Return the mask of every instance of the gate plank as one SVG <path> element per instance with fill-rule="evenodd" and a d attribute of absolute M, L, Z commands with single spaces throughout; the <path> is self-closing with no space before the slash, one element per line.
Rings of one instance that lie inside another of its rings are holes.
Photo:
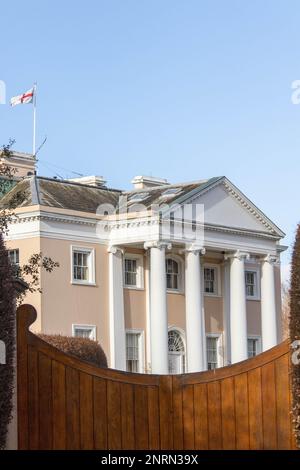
<path fill-rule="evenodd" d="M 221 406 L 220 385 L 219 381 L 218 381 L 208 383 L 207 387 L 208 397 L 208 425 L 209 449 L 222 449 L 222 434 L 221 411 Z"/>
<path fill-rule="evenodd" d="M 66 421 L 67 443 L 67 449 L 74 450 L 80 449 L 80 421 L 79 412 L 80 408 L 79 391 L 79 375 L 78 371 L 72 368 L 68 367 L 66 369 Z"/>
<path fill-rule="evenodd" d="M 120 385 L 121 391 L 121 409 L 122 431 L 122 449 L 135 449 L 135 435 L 134 412 L 134 392 L 133 385 L 126 383 Z"/>
<path fill-rule="evenodd" d="M 28 430 L 29 450 L 35 450 L 39 449 L 39 391 L 38 380 L 39 376 L 38 369 L 38 354 L 36 350 L 30 346 L 28 348 Z"/>
<path fill-rule="evenodd" d="M 183 406 L 182 385 L 182 381 L 181 376 L 174 375 L 172 379 L 173 385 L 173 428 L 174 444 L 174 448 L 179 450 L 184 448 L 183 435 Z"/>
<path fill-rule="evenodd" d="M 149 433 L 149 449 L 155 450 L 160 449 L 160 440 L 159 417 L 159 398 L 158 387 L 150 386 L 148 389 L 148 411 Z"/>
<path fill-rule="evenodd" d="M 236 447 L 236 440 L 235 417 L 235 406 L 234 385 L 234 381 L 231 377 L 221 381 L 221 395 L 222 429 L 222 448 L 225 450 L 234 450 Z"/>
<path fill-rule="evenodd" d="M 162 450 L 167 449 L 173 450 L 173 414 L 172 391 L 172 376 L 161 376 L 159 380 L 159 399 L 160 421 L 160 447 Z"/>
<path fill-rule="evenodd" d="M 147 388 L 139 385 L 134 385 L 134 400 L 135 432 L 135 446 L 136 450 L 141 450 L 149 448 L 148 423 L 148 412 L 147 414 L 148 407 L 148 403 Z"/>
<path fill-rule="evenodd" d="M 115 450 L 122 449 L 121 420 L 121 410 L 120 387 L 120 383 L 115 381 L 107 380 L 107 412 L 108 434 L 108 449 L 113 449 Z"/>
<path fill-rule="evenodd" d="M 247 372 L 242 374 L 236 375 L 234 380 L 235 384 L 235 404 L 236 426 L 236 449 L 239 450 L 240 449 L 245 450 L 249 449 L 249 423 L 248 400 L 248 387 Z"/>
<path fill-rule="evenodd" d="M 52 449 L 53 443 L 53 434 L 52 421 L 53 417 L 52 412 L 52 368 L 51 359 L 42 353 L 38 353 L 38 366 L 39 388 L 39 449 L 44 450 L 48 450 Z"/>
<path fill-rule="evenodd" d="M 106 380 L 94 377 L 93 382 L 94 408 L 94 445 L 95 449 L 104 450 L 108 448 L 107 435 L 108 431 L 107 426 L 107 393 L 106 388 L 107 382 Z"/>
<path fill-rule="evenodd" d="M 194 391 L 195 425 L 195 448 L 201 450 L 206 450 L 209 448 L 208 443 L 208 413 L 207 390 L 207 384 L 196 384 L 194 387 Z"/>
<path fill-rule="evenodd" d="M 183 425 L 184 445 L 183 449 L 191 449 L 191 450 L 195 448 L 194 423 L 194 385 L 188 385 L 183 387 L 182 393 L 183 397 Z"/>
<path fill-rule="evenodd" d="M 66 379 L 65 377 L 66 373 L 64 365 L 59 362 L 52 360 L 52 385 L 53 407 L 53 449 L 61 450 L 66 449 Z"/>
<path fill-rule="evenodd" d="M 276 405 L 275 382 L 275 374 L 274 361 L 263 366 L 261 370 L 262 372 L 262 396 L 263 418 L 263 429 L 264 449 L 277 449 L 276 420 Z"/>
<path fill-rule="evenodd" d="M 277 449 L 282 450 L 291 448 L 290 429 L 290 423 L 291 419 L 289 415 L 286 411 L 288 406 L 290 408 L 289 378 L 289 359 L 288 355 L 285 355 L 275 361 L 275 368 L 276 390 L 276 405 L 277 427 Z"/>
<path fill-rule="evenodd" d="M 90 450 L 94 448 L 93 427 L 93 384 L 92 377 L 88 374 L 84 373 L 80 373 L 79 379 L 80 385 L 80 445 L 81 449 L 86 450 Z"/>
<path fill-rule="evenodd" d="M 263 449 L 263 429 L 262 408 L 261 371 L 260 367 L 248 372 L 248 384 L 249 406 L 249 445 L 251 450 L 255 449 L 258 450 Z"/>

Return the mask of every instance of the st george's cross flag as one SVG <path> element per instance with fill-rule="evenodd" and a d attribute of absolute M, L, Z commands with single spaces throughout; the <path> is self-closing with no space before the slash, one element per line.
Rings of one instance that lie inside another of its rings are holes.
<path fill-rule="evenodd" d="M 10 102 L 11 106 L 14 106 L 20 104 L 24 104 L 33 103 L 34 94 L 35 90 L 34 87 L 29 90 L 21 95 L 16 96 L 11 98 Z"/>

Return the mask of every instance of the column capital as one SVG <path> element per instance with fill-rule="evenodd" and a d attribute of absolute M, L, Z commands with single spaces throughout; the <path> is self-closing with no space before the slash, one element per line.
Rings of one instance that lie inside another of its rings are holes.
<path fill-rule="evenodd" d="M 120 248 L 119 246 L 113 245 L 109 245 L 107 249 L 107 252 L 110 253 L 115 254 L 119 253 L 123 255 L 124 253 L 124 249 Z"/>
<path fill-rule="evenodd" d="M 261 260 L 262 262 L 266 262 L 272 264 L 274 264 L 278 262 L 279 261 L 279 257 L 275 255 L 270 254 L 266 254 L 268 255 L 262 257 Z"/>
<path fill-rule="evenodd" d="M 241 260 L 244 259 L 249 260 L 250 258 L 250 254 L 246 252 L 244 252 L 240 250 L 236 250 L 236 251 L 232 253 L 228 253 L 224 255 L 224 259 L 226 260 L 231 259 L 237 259 Z"/>
<path fill-rule="evenodd" d="M 184 249 L 180 250 L 180 254 L 188 253 L 192 253 L 196 254 L 205 255 L 206 251 L 207 250 L 203 247 L 195 244 L 187 244 Z"/>
<path fill-rule="evenodd" d="M 147 250 L 151 248 L 165 249 L 171 250 L 172 246 L 172 245 L 170 242 L 166 241 L 150 241 L 144 243 L 144 249 Z"/>

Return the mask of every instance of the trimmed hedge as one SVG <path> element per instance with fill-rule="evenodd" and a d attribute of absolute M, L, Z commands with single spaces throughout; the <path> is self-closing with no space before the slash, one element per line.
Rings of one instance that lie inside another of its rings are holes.
<path fill-rule="evenodd" d="M 300 225 L 299 223 L 297 230 L 296 238 L 293 251 L 292 262 L 291 282 L 290 299 L 290 319 L 289 323 L 291 343 L 300 339 Z M 293 417 L 296 442 L 298 447 L 300 448 L 300 364 L 292 363 L 292 381 L 293 403 Z"/>
<path fill-rule="evenodd" d="M 90 339 L 86 338 L 76 337 L 72 337 L 59 335 L 55 335 L 39 334 L 38 336 L 43 340 L 48 343 L 65 353 L 75 356 L 80 359 L 87 361 L 98 367 L 107 368 L 107 359 L 105 354 L 102 348 L 99 343 Z"/>
<path fill-rule="evenodd" d="M 2 234 L 0 232 L 0 340 L 4 342 L 6 349 L 6 364 L 0 364 L 0 449 L 4 449 L 6 442 L 6 438 L 8 429 L 8 425 L 12 416 L 12 400 L 14 385 L 14 363 L 15 341 L 15 290 L 11 267 L 8 257 L 8 253 L 4 245 Z"/>

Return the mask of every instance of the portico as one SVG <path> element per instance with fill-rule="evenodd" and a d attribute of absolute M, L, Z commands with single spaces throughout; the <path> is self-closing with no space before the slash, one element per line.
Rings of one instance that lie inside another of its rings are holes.
<path fill-rule="evenodd" d="M 185 318 L 186 372 L 193 372 L 207 370 L 206 343 L 206 334 L 205 319 L 204 296 L 203 259 L 208 249 L 189 243 L 180 248 L 172 245 L 171 240 L 146 242 L 143 247 L 148 254 L 149 264 L 149 283 L 147 287 L 149 299 L 149 330 L 146 334 L 150 336 L 150 352 L 151 373 L 164 374 L 169 373 L 168 354 L 168 331 L 169 327 L 167 299 L 168 291 L 167 284 L 166 257 L 172 257 L 172 252 L 177 252 L 183 257 L 184 277 L 184 288 L 182 293 L 185 299 L 185 311 L 181 313 Z M 235 363 L 248 358 L 247 302 L 249 301 L 246 290 L 247 285 L 245 274 L 250 269 L 248 265 L 256 264 L 259 275 L 255 282 L 259 283 L 258 289 L 261 297 L 257 300 L 261 306 L 261 339 L 263 351 L 277 345 L 277 323 L 274 266 L 278 258 L 269 254 L 257 255 L 239 250 L 232 251 L 225 253 L 221 246 L 214 254 L 223 259 L 219 264 L 219 269 L 223 269 L 229 289 L 229 321 L 228 342 L 224 341 L 223 350 L 223 356 L 227 356 L 227 363 Z M 119 333 L 114 335 L 116 343 L 114 349 L 115 367 L 125 370 L 126 359 L 124 309 L 121 298 L 115 298 L 115 306 L 111 306 L 111 322 Z M 124 263 L 119 260 L 126 252 L 126 247 L 110 248 L 111 264 L 111 280 L 116 290 L 116 282 L 119 283 L 119 293 Z M 222 313 L 224 331 L 226 322 L 225 308 Z M 225 283 L 223 283 L 220 294 L 223 298 L 225 294 Z M 224 269 L 228 263 L 229 269 Z M 213 256 L 212 250 L 209 256 Z"/>

